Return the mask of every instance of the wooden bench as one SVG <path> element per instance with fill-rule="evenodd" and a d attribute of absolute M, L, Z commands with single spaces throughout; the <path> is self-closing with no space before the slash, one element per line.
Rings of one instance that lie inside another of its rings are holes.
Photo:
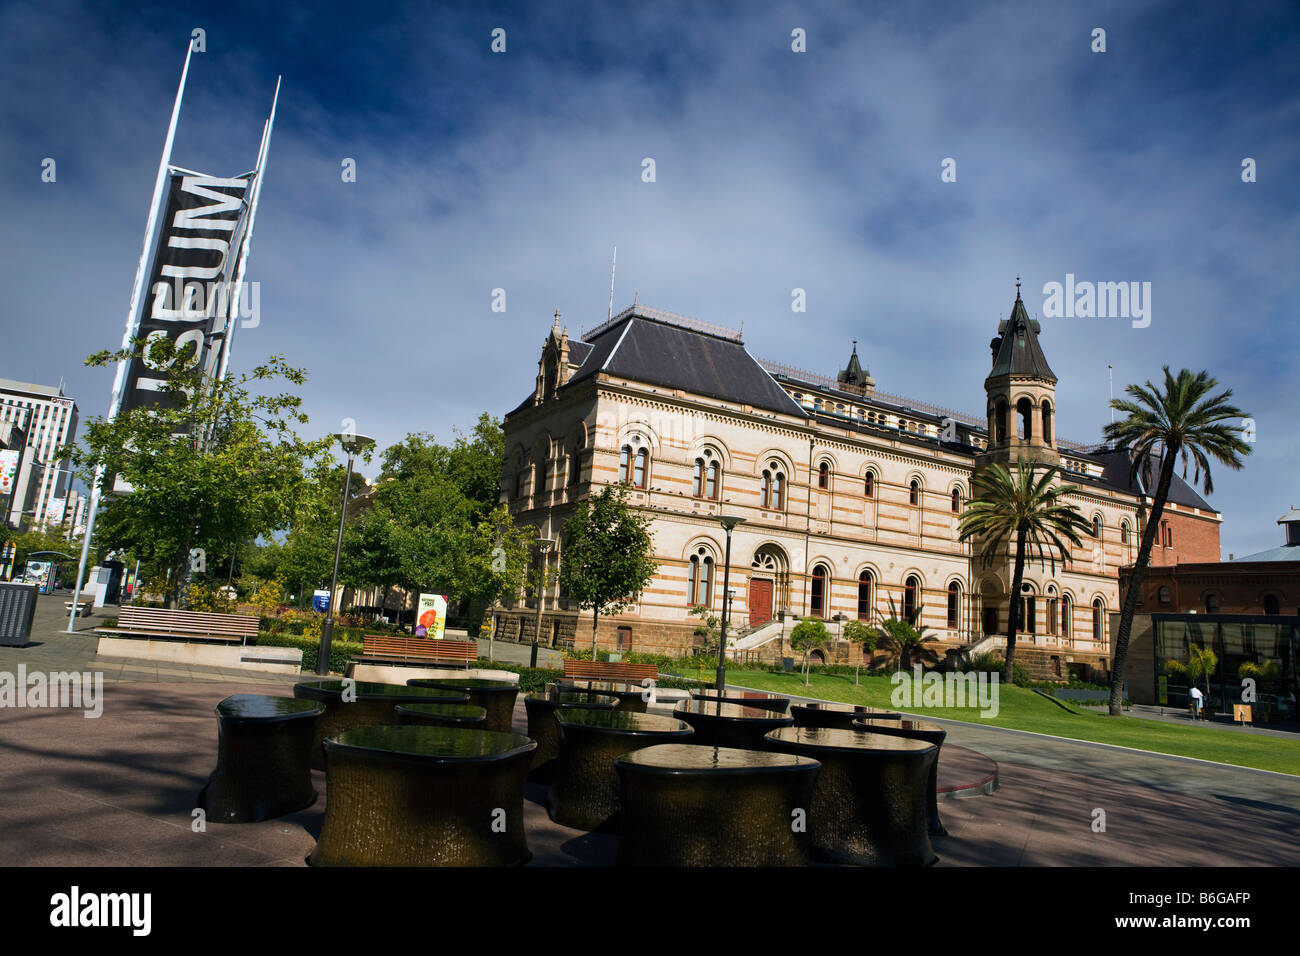
<path fill-rule="evenodd" d="M 564 676 L 568 678 L 590 680 L 607 680 L 637 683 L 647 678 L 658 680 L 658 667 L 652 664 L 639 664 L 624 662 L 600 662 L 566 659 L 564 663 Z"/>
<path fill-rule="evenodd" d="M 259 631 L 259 618 L 251 616 L 142 607 L 123 606 L 120 610 L 117 625 L 113 627 L 95 627 L 95 632 L 133 638 L 150 638 L 194 640 L 228 643 L 242 643 L 251 638 L 256 638 Z"/>
<path fill-rule="evenodd" d="M 363 655 L 358 660 L 412 661 L 416 662 L 439 661 L 472 663 L 478 659 L 478 647 L 475 641 L 466 642 L 443 639 L 424 638 L 396 635 L 367 635 L 363 635 Z"/>

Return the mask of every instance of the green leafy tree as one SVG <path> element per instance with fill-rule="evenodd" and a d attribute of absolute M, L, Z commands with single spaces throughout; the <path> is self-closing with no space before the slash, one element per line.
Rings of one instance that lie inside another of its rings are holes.
<path fill-rule="evenodd" d="M 879 639 L 879 632 L 860 620 L 848 620 L 843 626 L 843 636 L 850 641 L 861 646 L 862 654 L 869 654 L 876 649 Z M 859 655 L 859 662 L 855 670 L 855 686 L 859 681 L 860 665 L 862 655 Z"/>
<path fill-rule="evenodd" d="M 1211 649 L 1192 643 L 1189 647 L 1188 660 L 1184 662 L 1175 660 L 1168 660 L 1165 665 L 1166 671 L 1186 678 L 1190 684 L 1195 684 L 1197 680 L 1205 678 L 1205 697 L 1208 702 L 1210 690 L 1209 677 L 1218 669 L 1218 657 Z"/>
<path fill-rule="evenodd" d="M 654 559 L 648 519 L 629 508 L 625 488 L 611 485 L 580 502 L 564 526 L 565 545 L 562 557 L 560 580 L 569 597 L 581 608 L 593 612 L 592 651 L 595 660 L 598 619 L 602 615 L 617 615 L 634 603 L 636 597 L 653 579 L 658 567 Z"/>
<path fill-rule="evenodd" d="M 790 639 L 791 647 L 797 651 L 802 652 L 802 667 L 805 686 L 809 684 L 809 660 L 812 651 L 825 648 L 831 638 L 824 622 L 820 618 L 809 617 L 803 619 L 792 630 Z"/>
<path fill-rule="evenodd" d="M 982 563 L 987 567 L 1000 558 L 1008 547 L 1013 547 L 1014 565 L 1010 591 L 1004 674 L 1004 683 L 1012 683 L 1016 635 L 1020 622 L 1021 594 L 1026 563 L 1032 561 L 1040 566 L 1047 562 L 1055 570 L 1056 555 L 1067 561 L 1070 545 L 1081 546 L 1081 533 L 1091 526 L 1075 506 L 1065 499 L 1077 490 L 1077 485 L 1057 483 L 1059 467 L 1043 468 L 1023 458 L 1018 460 L 1015 476 L 996 463 L 975 474 L 973 481 L 976 494 L 967 504 L 959 522 L 959 533 L 962 540 L 977 538 L 982 549 Z"/>
<path fill-rule="evenodd" d="M 718 644 L 720 617 L 703 605 L 697 605 L 690 610 L 690 615 L 698 618 L 699 622 L 693 630 L 693 634 L 702 639 L 694 651 L 697 657 L 716 655 L 719 650 Z"/>
<path fill-rule="evenodd" d="M 1165 365 L 1163 391 L 1147 380 L 1145 386 L 1129 385 L 1125 391 L 1132 399 L 1113 399 L 1110 405 L 1125 417 L 1106 426 L 1104 436 L 1130 455 L 1132 478 L 1142 478 L 1152 501 L 1122 607 L 1120 621 L 1114 644 L 1109 709 L 1110 716 L 1122 716 L 1123 685 L 1132 624 L 1177 463 L 1182 460 L 1182 478 L 1187 478 L 1189 459 L 1195 464 L 1192 486 L 1200 486 L 1207 495 L 1213 492 L 1210 458 L 1236 471 L 1243 467 L 1242 457 L 1252 450 L 1240 435 L 1246 413 L 1229 403 L 1231 388 L 1212 395 L 1219 383 L 1205 371 L 1181 370 L 1175 377 Z M 1154 494 L 1148 487 L 1159 462 Z"/>
<path fill-rule="evenodd" d="M 192 350 L 178 350 L 168 338 L 146 343 L 142 338 L 125 351 L 92 354 L 87 365 L 104 366 L 144 354 L 162 381 L 163 402 L 153 407 L 122 410 L 113 420 L 99 419 L 89 422 L 82 445 L 63 450 L 88 482 L 93 481 L 97 462 L 103 462 L 106 485 L 117 476 L 132 488 L 128 494 L 106 495 L 104 546 L 131 550 L 160 574 L 169 570 L 168 606 L 179 600 L 188 581 L 191 550 L 202 549 L 216 561 L 242 542 L 287 526 L 303 484 L 305 464 L 324 447 L 324 442 L 303 441 L 294 428 L 308 423 L 298 396 L 282 385 L 302 386 L 307 375 L 276 356 L 247 373 L 214 380 L 191 362 Z"/>

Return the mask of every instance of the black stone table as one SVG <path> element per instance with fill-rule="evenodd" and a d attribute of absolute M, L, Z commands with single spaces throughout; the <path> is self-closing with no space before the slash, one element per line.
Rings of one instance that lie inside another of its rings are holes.
<path fill-rule="evenodd" d="M 527 735 L 539 745 L 534 752 L 530 773 L 536 779 L 548 779 L 559 750 L 559 729 L 554 716 L 558 708 L 589 710 L 613 710 L 619 705 L 619 699 L 613 696 L 552 689 L 541 693 L 527 695 L 524 702 L 527 716 Z"/>
<path fill-rule="evenodd" d="M 663 743 L 620 756 L 614 763 L 621 782 L 622 830 L 618 854 L 619 865 L 664 866 L 794 866 L 808 863 L 807 817 L 820 764 L 816 759 L 773 752 Z"/>
<path fill-rule="evenodd" d="M 485 729 L 486 712 L 483 707 L 464 704 L 420 703 L 398 704 L 395 708 L 398 725 L 426 725 L 456 727 L 464 729 L 479 730 Z"/>
<path fill-rule="evenodd" d="M 793 703 L 790 711 L 796 727 L 833 727 L 841 729 L 854 729 L 853 723 L 857 718 L 871 717 L 891 719 L 897 719 L 901 717 L 899 713 L 863 705 L 815 701 L 807 702 Z"/>
<path fill-rule="evenodd" d="M 432 726 L 384 726 L 353 729 L 324 741 L 328 760 L 326 810 L 318 843 L 307 861 L 313 865 L 398 866 L 502 866 L 523 864 L 531 857 L 524 830 L 523 803 L 527 767 L 536 742 L 520 735 Z"/>
<path fill-rule="evenodd" d="M 292 813 L 311 805 L 317 797 L 311 778 L 310 756 L 315 725 L 324 708 L 314 701 L 243 693 L 226 698 L 216 706 L 219 734 L 217 766 L 198 798 L 198 806 L 204 809 L 210 822 L 243 823 L 257 822 Z"/>
<path fill-rule="evenodd" d="M 465 693 L 369 682 L 358 682 L 347 679 L 333 679 L 324 681 L 301 682 L 294 685 L 294 697 L 322 702 L 326 712 L 317 720 L 311 757 L 313 769 L 326 769 L 322 742 L 326 738 L 357 727 L 393 725 L 399 721 L 394 709 L 396 704 L 421 703 L 464 704 L 469 701 Z M 356 698 L 345 700 L 345 692 L 349 684 Z"/>
<path fill-rule="evenodd" d="M 580 710 L 560 708 L 554 714 L 560 733 L 559 749 L 555 764 L 549 812 L 551 819 L 560 824 L 584 830 L 615 829 L 620 805 L 620 787 L 614 764 L 616 758 L 636 749 L 690 737 L 693 730 L 678 719 L 622 710 Z"/>
<path fill-rule="evenodd" d="M 865 718 L 854 721 L 855 729 L 872 733 L 898 736 L 925 741 L 935 745 L 937 753 L 934 765 L 929 774 L 927 805 L 929 831 L 931 835 L 946 835 L 947 831 L 940 819 L 937 802 L 937 779 L 939 752 L 946 737 L 946 732 L 941 725 L 931 722 L 899 717 L 894 719 L 878 718 Z"/>
<path fill-rule="evenodd" d="M 619 709 L 642 713 L 647 712 L 650 693 L 650 688 L 639 684 L 619 681 L 577 680 L 565 680 L 560 682 L 559 687 L 562 691 L 593 693 L 617 697 L 619 701 Z"/>
<path fill-rule="evenodd" d="M 764 736 L 774 729 L 791 726 L 794 722 L 791 717 L 765 709 L 718 702 L 694 699 L 677 705 L 672 715 L 690 724 L 696 732 L 692 742 L 711 746 L 756 749 L 761 749 Z"/>
<path fill-rule="evenodd" d="M 924 741 L 834 728 L 790 727 L 767 734 L 766 743 L 770 749 L 817 759 L 822 763 L 807 816 L 812 858 L 828 863 L 885 866 L 927 866 L 936 860 L 927 831 L 926 790 L 928 777 L 937 757 L 937 747 Z"/>
<path fill-rule="evenodd" d="M 516 682 L 479 678 L 425 678 L 408 680 L 408 686 L 415 688 L 428 688 L 454 691 L 467 695 L 469 704 L 482 707 L 486 710 L 485 730 L 511 734 L 513 726 L 513 712 L 519 688 Z"/>
<path fill-rule="evenodd" d="M 760 692 L 730 690 L 720 693 L 715 689 L 690 691 L 692 699 L 707 701 L 717 701 L 768 710 L 782 714 L 788 714 L 791 702 L 788 697 Z"/>

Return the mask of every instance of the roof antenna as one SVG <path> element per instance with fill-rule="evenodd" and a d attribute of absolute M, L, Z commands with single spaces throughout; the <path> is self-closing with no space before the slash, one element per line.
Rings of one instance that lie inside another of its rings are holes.
<path fill-rule="evenodd" d="M 1017 301 L 1020 301 L 1021 297 L 1020 289 L 1021 285 L 1021 279 L 1019 275 L 1017 275 L 1016 279 L 1017 297 Z"/>
<path fill-rule="evenodd" d="M 634 308 L 637 306 L 638 302 L 638 294 L 635 290 L 634 293 Z"/>
<path fill-rule="evenodd" d="M 617 251 L 617 246 L 615 245 L 613 251 L 613 259 L 611 267 L 611 279 L 609 305 L 607 317 L 607 321 L 612 320 L 612 305 L 613 301 Z"/>

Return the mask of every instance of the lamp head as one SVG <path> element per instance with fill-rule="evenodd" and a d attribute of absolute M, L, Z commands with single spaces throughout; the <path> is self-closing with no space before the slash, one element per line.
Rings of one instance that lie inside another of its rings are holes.
<path fill-rule="evenodd" d="M 738 525 L 745 522 L 745 518 L 733 515 L 719 516 L 719 521 L 726 530 L 730 532 Z"/>
<path fill-rule="evenodd" d="M 358 454 L 375 444 L 375 439 L 353 432 L 340 432 L 331 436 L 339 441 L 344 451 L 351 455 Z"/>

